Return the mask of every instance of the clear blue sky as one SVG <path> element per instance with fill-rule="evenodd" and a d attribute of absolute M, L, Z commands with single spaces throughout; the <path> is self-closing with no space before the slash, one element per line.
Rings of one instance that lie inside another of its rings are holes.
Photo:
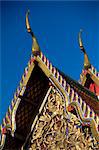
<path fill-rule="evenodd" d="M 78 43 L 78 33 L 81 27 L 84 31 L 83 36 L 84 43 L 91 62 L 99 71 L 99 2 L 34 2 L 29 2 L 2 2 L 1 5 L 1 48 L 0 46 L 1 55 L 0 74 L 1 78 L 0 91 L 0 123 L 4 116 L 11 101 L 14 93 L 18 85 L 25 68 L 29 59 L 31 52 L 31 47 L 32 43 L 30 35 L 27 32 L 25 26 L 25 15 L 28 8 L 30 11 L 30 20 L 32 28 L 39 42 L 42 52 L 48 57 L 51 62 L 66 74 L 70 76 L 76 80 L 79 80 L 79 77 L 82 70 L 83 64 L 83 56 L 79 48 Z"/>

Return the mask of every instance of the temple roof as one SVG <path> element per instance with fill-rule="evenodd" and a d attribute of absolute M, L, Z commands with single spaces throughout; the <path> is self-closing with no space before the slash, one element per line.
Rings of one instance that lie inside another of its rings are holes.
<path fill-rule="evenodd" d="M 50 85 L 49 83 L 51 83 L 61 92 L 63 96 L 66 100 L 66 105 L 68 106 L 70 102 L 75 102 L 79 104 L 82 109 L 83 117 L 87 117 L 90 121 L 94 119 L 95 125 L 95 129 L 93 129 L 96 134 L 98 129 L 99 116 L 98 118 L 99 112 L 99 101 L 97 95 L 89 90 L 89 89 L 68 76 L 52 65 L 52 64 L 41 51 L 35 36 L 30 27 L 28 19 L 28 13 L 26 16 L 26 23 L 28 32 L 32 35 L 33 44 L 32 47 L 32 54 L 27 67 L 26 68 L 19 85 L 14 95 L 14 97 L 8 110 L 1 126 L 1 131 L 2 137 L 4 141 L 1 142 L 1 148 L 5 146 L 4 145 L 2 146 L 2 142 L 5 143 L 5 145 L 6 149 L 11 147 L 15 148 L 18 143 L 21 147 L 24 142 L 30 131 L 31 127 L 32 124 L 42 102 Z M 95 79 L 95 81 L 99 80 L 99 74 L 95 69 L 95 73 L 93 70 L 92 64 L 87 70 Z M 87 119 L 81 119 L 82 122 Z M 7 135 L 6 138 L 8 140 L 5 140 L 5 135 Z M 26 133 L 24 133 L 24 130 L 26 130 Z"/>
<path fill-rule="evenodd" d="M 81 90 L 91 97 L 94 99 L 92 100 L 96 100 L 99 101 L 98 98 L 95 93 L 91 92 L 88 88 L 86 88 L 83 86 L 77 81 L 72 78 L 61 71 L 59 69 L 59 71 L 62 75 L 65 79 L 66 77 L 66 79 L 71 86 L 72 87 L 76 87 L 80 90 Z"/>

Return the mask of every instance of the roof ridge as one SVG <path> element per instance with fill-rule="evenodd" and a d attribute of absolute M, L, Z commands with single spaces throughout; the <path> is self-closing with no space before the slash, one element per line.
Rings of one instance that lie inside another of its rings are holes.
<path fill-rule="evenodd" d="M 19 94 L 21 93 L 23 96 L 23 92 L 24 93 L 27 82 L 25 81 L 26 79 L 27 78 L 28 78 L 27 81 L 29 81 L 28 80 L 30 76 L 29 70 L 31 70 L 31 73 L 33 69 L 32 66 L 37 57 L 39 57 L 42 62 L 43 63 L 45 64 L 47 68 L 50 72 L 51 74 L 64 90 L 66 92 L 67 92 L 70 97 L 72 96 L 72 100 L 75 99 L 80 105 L 84 104 L 83 115 L 85 115 L 86 109 L 87 107 L 88 109 L 88 116 L 94 119 L 96 124 L 96 127 L 99 120 L 98 116 L 95 114 L 94 110 L 91 109 L 82 99 L 78 94 L 79 93 L 75 92 L 73 88 L 67 83 L 66 84 L 66 79 L 62 76 L 58 69 L 52 65 L 52 64 L 45 56 L 41 51 L 40 54 L 41 55 L 36 56 L 36 57 L 32 55 L 31 56 L 30 61 L 29 59 L 28 65 L 25 69 L 24 74 L 23 72 L 22 78 L 18 87 L 16 90 L 15 94 L 14 92 L 14 97 L 12 101 L 10 107 L 9 105 L 8 113 L 7 111 L 6 116 L 3 120 L 3 123 L 0 125 L 6 127 L 7 123 L 6 124 L 7 118 L 8 117 L 10 116 L 8 114 L 10 114 L 11 122 L 11 124 L 14 125 L 14 122 L 12 122 L 12 112 L 15 106 L 16 107 L 16 110 L 18 106 L 16 106 L 18 99 Z M 11 131 L 12 133 L 12 129 L 14 130 L 15 128 L 16 127 L 12 128 L 12 126 L 11 127 Z M 70 94 L 71 90 L 72 91 L 71 95 Z M 74 92 L 74 95 L 72 95 L 73 94 Z M 25 82 L 25 83 L 24 85 L 24 82 Z"/>

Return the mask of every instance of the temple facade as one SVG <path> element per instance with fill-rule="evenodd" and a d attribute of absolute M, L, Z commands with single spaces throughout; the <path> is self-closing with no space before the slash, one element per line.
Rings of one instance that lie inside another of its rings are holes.
<path fill-rule="evenodd" d="M 90 62 L 87 54 L 82 42 L 81 35 L 81 30 L 79 36 L 79 44 L 80 48 L 84 55 L 84 66 L 81 73 L 79 82 L 74 80 L 55 67 L 43 53 L 41 50 L 36 38 L 30 26 L 27 11 L 26 18 L 26 27 L 28 32 L 31 36 L 33 41 L 32 48 L 32 52 L 31 57 L 25 70 L 19 85 L 17 88 L 13 98 L 3 121 L 0 128 L 1 136 L 0 150 L 98 150 L 99 148 L 99 72 L 94 68 Z"/>

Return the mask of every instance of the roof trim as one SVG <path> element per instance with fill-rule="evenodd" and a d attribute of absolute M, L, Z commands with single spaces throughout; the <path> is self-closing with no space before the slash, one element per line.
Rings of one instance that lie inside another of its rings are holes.
<path fill-rule="evenodd" d="M 91 118 L 87 117 L 86 119 L 83 115 L 83 114 L 82 110 L 80 106 L 77 102 L 74 101 L 70 103 L 69 106 L 73 106 L 76 110 L 79 118 L 82 123 L 87 124 L 89 123 L 91 128 L 91 131 L 93 136 L 93 138 L 94 136 L 99 143 L 99 135 L 98 128 L 96 128 L 95 120 Z M 90 117 L 90 110 L 89 108 L 88 114 Z"/>
<path fill-rule="evenodd" d="M 83 111 L 83 115 L 84 115 L 87 108 L 88 108 L 89 114 L 87 114 L 87 117 L 94 119 L 96 127 L 97 128 L 99 120 L 99 117 L 95 114 L 94 110 L 92 110 L 87 104 L 86 106 L 86 102 L 82 100 L 82 98 L 77 94 L 79 93 L 75 92 L 73 88 L 67 83 L 65 78 L 62 75 L 49 61 L 43 54 L 40 50 L 41 49 L 36 49 L 39 46 L 35 37 L 33 33 L 34 32 L 31 32 L 31 29 L 28 23 L 27 27 L 29 27 L 28 30 L 29 34 L 30 32 L 32 36 L 33 43 L 34 42 L 32 46 L 32 51 L 34 55 L 34 58 L 32 54 L 31 57 L 31 58 L 28 64 L 28 67 L 25 68 L 25 71 L 23 75 L 19 85 L 14 95 L 14 97 L 12 101 L 10 107 L 9 105 L 8 113 L 7 111 L 6 116 L 3 120 L 2 126 L 6 128 L 7 129 L 9 129 L 9 127 L 7 127 L 8 122 L 9 122 L 12 134 L 13 135 L 15 131 L 16 127 L 15 117 L 17 109 L 19 105 L 20 101 L 18 97 L 23 95 L 28 81 L 30 77 L 35 65 L 35 61 L 38 62 L 38 65 L 49 79 L 51 79 L 57 87 L 61 92 L 63 95 L 66 101 L 66 106 L 70 105 L 69 104 L 69 99 L 67 98 L 72 96 L 72 101 L 76 100 L 76 101 L 81 107 L 83 103 L 85 107 L 85 109 Z M 93 72 L 93 68 L 90 68 L 90 72 L 91 70 L 93 74 L 94 75 L 99 77 L 99 73 L 95 70 L 95 72 Z M 71 89 L 73 94 L 71 94 L 70 95 L 70 91 Z M 88 115 L 92 113 L 92 117 L 91 115 Z M 10 117 L 10 122 L 8 121 L 9 119 Z M 39 50 L 39 54 L 38 51 L 38 50 Z M 75 97 L 76 94 L 76 99 Z M 36 45 L 37 47 L 35 47 Z M 36 54 L 35 52 L 36 50 Z M 80 103 L 79 101 L 80 99 Z"/>
<path fill-rule="evenodd" d="M 74 94 L 75 96 L 76 94 L 76 101 L 80 106 L 81 108 L 84 103 L 85 109 L 83 111 L 83 115 L 85 114 L 87 107 L 89 111 L 89 114 L 93 113 L 92 114 L 92 115 L 93 116 L 89 115 L 86 116 L 89 117 L 93 119 L 94 119 L 95 122 L 96 128 L 97 128 L 99 120 L 99 117 L 95 114 L 94 110 L 93 110 L 87 105 L 86 104 L 82 99 L 71 87 L 66 81 L 66 80 L 60 73 L 49 61 L 43 54 L 44 53 L 40 52 L 40 55 L 32 57 L 34 56 L 30 55 L 32 56 L 30 60 L 28 65 L 28 69 L 26 69 L 24 74 L 23 73 L 22 79 L 20 83 L 20 91 L 18 86 L 18 88 L 14 95 L 14 101 L 13 100 L 11 104 L 13 104 L 13 101 L 14 103 L 14 105 L 11 110 L 12 110 L 13 114 L 17 112 L 16 111 L 18 107 L 17 103 L 18 99 L 18 97 L 21 93 L 22 96 L 25 90 L 26 85 L 30 77 L 32 72 L 35 65 L 34 61 L 35 62 L 38 62 L 38 65 L 49 79 L 51 79 L 57 87 L 61 92 L 63 95 L 66 101 L 66 107 L 68 106 L 70 102 L 69 101 L 67 97 L 71 97 L 70 91 L 71 89 L 73 94 L 74 93 L 72 96 L 72 102 L 75 98 Z M 16 125 L 15 120 L 15 115 L 12 115 L 12 121 L 11 119 L 12 123 L 11 130 L 13 136 L 13 132 L 14 133 L 16 128 L 15 123 Z M 30 63 L 31 61 L 32 59 L 32 63 Z M 5 124 L 6 126 L 6 122 L 5 120 Z M 27 70 L 29 71 L 26 72 L 26 70 Z M 80 99 L 80 103 L 79 101 Z M 95 119 L 93 118 L 97 118 Z"/>

